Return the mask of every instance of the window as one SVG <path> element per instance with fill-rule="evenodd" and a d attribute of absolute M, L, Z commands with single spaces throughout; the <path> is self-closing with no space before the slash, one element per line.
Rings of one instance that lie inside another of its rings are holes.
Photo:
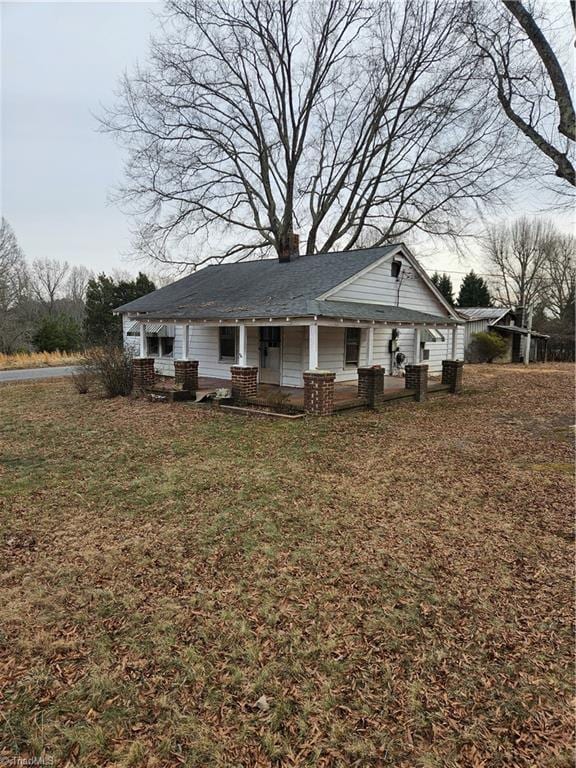
<path fill-rule="evenodd" d="M 360 344 L 361 336 L 361 328 L 347 328 L 345 332 L 345 365 L 358 365 L 359 361 Z"/>
<path fill-rule="evenodd" d="M 220 360 L 236 360 L 237 330 L 235 327 L 228 327 L 224 326 L 219 328 L 219 356 Z"/>
<path fill-rule="evenodd" d="M 159 337 L 157 334 L 147 336 L 147 353 L 149 356 L 162 357 L 173 357 L 174 347 L 174 337 Z"/>
<path fill-rule="evenodd" d="M 281 328 L 276 326 L 262 326 L 260 329 L 260 341 L 265 343 L 269 347 L 279 347 L 281 342 Z"/>
<path fill-rule="evenodd" d="M 159 344 L 159 338 L 156 336 L 147 336 L 147 354 L 150 356 L 159 356 L 160 347 Z"/>
<path fill-rule="evenodd" d="M 400 275 L 401 267 L 402 265 L 400 261 L 393 260 L 391 264 L 391 276 L 394 278 L 398 278 Z"/>
<path fill-rule="evenodd" d="M 173 357 L 174 347 L 174 337 L 160 337 L 160 347 L 161 351 L 160 353 L 162 357 Z"/>
<path fill-rule="evenodd" d="M 130 324 L 127 328 L 126 332 L 127 336 L 131 336 L 138 337 L 140 336 L 140 322 L 136 321 Z"/>
<path fill-rule="evenodd" d="M 421 360 L 426 361 L 428 361 L 430 357 L 430 351 L 426 349 L 422 349 L 421 358 Z"/>

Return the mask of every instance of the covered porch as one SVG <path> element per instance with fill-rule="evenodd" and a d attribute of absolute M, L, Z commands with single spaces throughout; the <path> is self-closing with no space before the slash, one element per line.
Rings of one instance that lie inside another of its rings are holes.
<path fill-rule="evenodd" d="M 258 368 L 257 383 L 287 387 L 303 387 L 305 371 L 323 370 L 335 373 L 337 382 L 356 382 L 358 367 L 377 365 L 384 367 L 387 374 L 403 375 L 405 364 L 428 363 L 431 372 L 440 375 L 442 359 L 458 359 L 457 329 L 454 324 L 442 323 L 375 320 L 369 321 L 345 318 L 284 318 L 254 319 L 249 322 L 233 321 L 209 321 L 184 323 L 169 319 L 142 319 L 131 317 L 127 326 L 127 344 L 138 357 L 153 357 L 156 373 L 174 376 L 174 363 L 179 360 L 198 360 L 200 376 L 231 380 L 231 369 L 235 366 Z M 380 307 L 374 306 L 374 314 L 378 314 Z"/>
<path fill-rule="evenodd" d="M 457 360 L 457 332 L 455 323 L 399 320 L 395 322 L 344 318 L 255 318 L 250 321 L 226 320 L 196 322 L 154 317 L 154 326 L 164 333 L 167 326 L 172 325 L 174 335 L 171 343 L 150 344 L 150 316 L 129 319 L 138 328 L 139 356 L 134 359 L 136 383 L 149 383 L 157 374 L 173 376 L 176 385 L 198 393 L 229 389 L 236 402 L 274 401 L 326 416 L 339 408 L 365 406 L 374 407 L 384 400 L 413 395 L 419 400 L 425 399 L 427 391 L 449 387 L 442 360 Z M 444 352 L 436 357 L 437 369 L 432 372 L 442 376 L 442 381 L 428 381 L 429 366 L 425 345 L 441 339 Z M 158 357 L 150 354 L 150 349 L 170 349 L 173 374 L 158 365 Z"/>

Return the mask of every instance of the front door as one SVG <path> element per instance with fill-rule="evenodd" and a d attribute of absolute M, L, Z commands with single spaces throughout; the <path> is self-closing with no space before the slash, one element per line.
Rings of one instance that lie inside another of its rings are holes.
<path fill-rule="evenodd" d="M 265 327 L 260 327 L 260 382 L 280 385 L 281 342 L 281 327 L 271 327 L 267 326 Z"/>

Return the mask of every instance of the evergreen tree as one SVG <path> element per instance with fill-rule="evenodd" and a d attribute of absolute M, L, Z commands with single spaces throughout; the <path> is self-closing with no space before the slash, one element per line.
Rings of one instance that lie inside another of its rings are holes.
<path fill-rule="evenodd" d="M 37 350 L 43 352 L 72 352 L 77 350 L 81 347 L 82 341 L 82 330 L 79 324 L 71 317 L 67 315 L 61 314 L 59 315 L 47 315 L 42 318 L 32 338 L 32 341 Z"/>
<path fill-rule="evenodd" d="M 87 343 L 97 345 L 112 343 L 120 346 L 122 342 L 122 318 L 113 314 L 113 310 L 120 306 L 143 296 L 155 290 L 155 284 L 144 274 L 140 272 L 135 280 L 115 282 L 113 278 L 103 274 L 89 281 L 86 292 L 86 308 L 84 326 Z"/>
<path fill-rule="evenodd" d="M 487 283 L 483 278 L 475 274 L 474 271 L 470 271 L 465 277 L 460 287 L 457 303 L 458 307 L 488 307 L 492 306 L 492 301 Z"/>
<path fill-rule="evenodd" d="M 453 287 L 451 279 L 448 274 L 444 273 L 441 275 L 436 271 L 432 276 L 431 280 L 450 305 L 454 305 Z"/>

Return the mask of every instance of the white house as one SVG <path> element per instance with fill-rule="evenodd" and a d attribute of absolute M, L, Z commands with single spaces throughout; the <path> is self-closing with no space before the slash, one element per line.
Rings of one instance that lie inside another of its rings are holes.
<path fill-rule="evenodd" d="M 442 359 L 464 359 L 464 321 L 440 294 L 404 243 L 383 247 L 312 255 L 284 254 L 279 258 L 209 266 L 115 310 L 122 315 L 125 344 L 139 357 L 154 357 L 156 372 L 172 376 L 175 359 L 198 360 L 200 376 L 231 379 L 230 365 L 257 366 L 259 382 L 285 386 L 302 387 L 304 370 L 333 370 L 337 381 L 356 380 L 358 366 L 382 365 L 388 373 L 401 372 L 403 365 L 426 361 L 431 373 L 441 373 Z"/>

